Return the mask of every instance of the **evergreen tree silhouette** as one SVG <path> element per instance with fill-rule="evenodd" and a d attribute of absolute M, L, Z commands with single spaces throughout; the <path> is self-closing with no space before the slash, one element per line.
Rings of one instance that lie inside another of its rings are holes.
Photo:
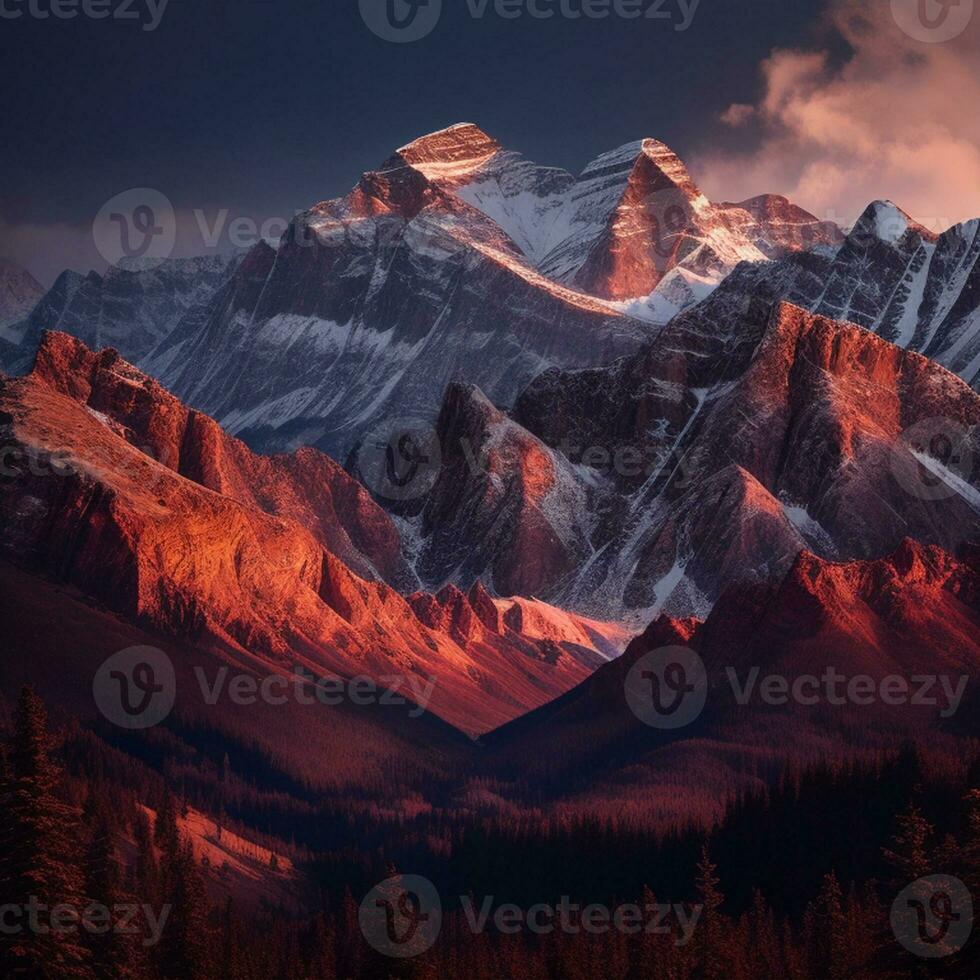
<path fill-rule="evenodd" d="M 25 976 L 42 980 L 90 980 L 92 973 L 88 965 L 89 955 L 81 936 L 79 920 L 84 907 L 81 862 L 77 847 L 79 829 L 77 812 L 56 795 L 62 780 L 61 770 L 52 757 L 52 743 L 42 700 L 29 688 L 24 688 L 19 699 L 13 743 L 4 766 L 0 820 L 0 894 L 4 904 L 20 908 L 20 932 L 0 938 L 0 975 Z M 58 907 L 73 911 L 75 920 L 72 925 L 60 914 L 52 924 L 52 911 Z"/>

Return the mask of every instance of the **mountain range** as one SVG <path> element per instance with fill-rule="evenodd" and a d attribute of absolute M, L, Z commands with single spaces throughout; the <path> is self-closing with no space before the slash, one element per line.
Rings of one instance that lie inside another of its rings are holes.
<path fill-rule="evenodd" d="M 874 202 L 846 233 L 773 194 L 735 204 L 709 202 L 672 150 L 646 139 L 600 156 L 578 176 L 532 163 L 465 123 L 405 145 L 343 198 L 321 203 L 296 217 L 277 246 L 262 242 L 243 255 L 136 264 L 82 277 L 68 271 L 5 335 L 0 393 L 0 568 L 13 609 L 7 682 L 35 681 L 66 711 L 82 711 L 85 671 L 125 645 L 165 648 L 188 691 L 197 667 L 285 677 L 296 668 L 341 679 L 402 677 L 411 696 L 395 713 L 376 705 L 261 713 L 261 723 L 227 705 L 211 716 L 186 693 L 173 726 L 216 725 L 228 738 L 253 739 L 292 776 L 381 803 L 386 768 L 399 767 L 399 793 L 429 792 L 465 812 L 538 806 L 571 813 L 638 805 L 648 817 L 713 819 L 728 796 L 821 755 L 869 758 L 924 730 L 954 747 L 960 734 L 934 712 L 884 711 L 869 735 L 860 713 L 733 705 L 723 694 L 685 734 L 667 736 L 641 723 L 624 699 L 625 676 L 647 652 L 678 644 L 701 655 L 716 693 L 730 666 L 799 673 L 829 666 L 878 678 L 927 668 L 976 677 L 980 516 L 977 221 L 935 235 L 889 202 Z M 59 649 L 44 660 L 43 609 L 52 609 Z M 338 742 L 355 738 L 364 755 L 345 759 Z M 79 634 L 80 663 L 69 665 L 72 632 Z"/>
<path fill-rule="evenodd" d="M 396 672 L 433 684 L 431 710 L 469 733 L 486 730 L 566 690 L 624 647 L 628 634 L 619 626 L 576 617 L 525 598 L 494 599 L 476 583 L 467 596 L 450 586 L 431 596 L 416 591 L 403 597 L 388 581 L 410 592 L 413 580 L 401 557 L 397 532 L 389 517 L 339 465 L 312 448 L 277 457 L 258 457 L 202 414 L 187 410 L 157 383 L 108 350 L 97 355 L 67 334 L 47 333 L 30 376 L 2 382 L 0 410 L 5 445 L 0 550 L 21 565 L 81 591 L 134 624 L 265 672 L 303 667 L 315 675 L 383 677 Z"/>
<path fill-rule="evenodd" d="M 658 140 L 643 140 L 598 157 L 580 176 L 530 163 L 468 123 L 417 139 L 363 178 L 346 197 L 316 205 L 294 219 L 277 248 L 260 242 L 242 259 L 170 260 L 152 271 L 112 270 L 105 277 L 64 274 L 27 325 L 17 370 L 27 370 L 42 328 L 67 330 L 94 347 L 107 343 L 258 450 L 279 450 L 309 443 L 342 460 L 375 427 L 391 417 L 433 421 L 446 385 L 456 380 L 478 385 L 497 403 L 510 407 L 524 386 L 545 367 L 591 367 L 635 350 L 671 315 L 701 299 L 741 260 L 752 262 L 841 241 L 840 230 L 775 197 L 715 206 L 704 197 L 677 156 Z"/>
<path fill-rule="evenodd" d="M 832 562 L 803 548 L 770 576 L 746 582 L 733 575 L 704 619 L 657 615 L 633 641 L 623 627 L 564 612 L 535 598 L 496 598 L 483 587 L 400 594 L 379 577 L 404 575 L 389 518 L 348 475 L 317 450 L 260 458 L 109 350 L 96 354 L 67 334 L 49 333 L 30 376 L 0 382 L 0 417 L 7 451 L 0 483 L 0 572 L 10 654 L 0 669 L 4 686 L 32 682 L 60 709 L 90 720 L 92 672 L 118 650 L 150 646 L 166 652 L 177 674 L 178 710 L 167 726 L 189 739 L 203 726 L 231 740 L 252 740 L 290 776 L 332 793 L 355 791 L 397 807 L 391 794 L 436 792 L 458 812 L 510 813 L 532 804 L 567 813 L 633 815 L 644 821 L 713 820 L 730 794 L 760 787 L 771 773 L 832 758 L 866 760 L 927 732 L 933 751 L 956 753 L 957 739 L 971 733 L 970 708 L 954 719 L 939 705 L 740 703 L 727 674 L 763 671 L 792 680 L 833 669 L 844 677 L 912 677 L 920 672 L 975 684 L 980 674 L 980 567 L 976 543 L 963 542 L 953 551 L 905 537 L 883 558 Z M 207 702 L 198 675 L 288 676 L 299 666 L 315 677 L 407 680 L 401 706 Z M 706 711 L 679 733 L 652 728 L 630 706 L 627 680 L 634 666 L 652 651 L 681 647 L 701 655 L 709 673 Z M 843 357 L 865 338 L 881 362 L 918 358 L 855 328 L 784 308 L 770 345 L 836 343 Z M 742 537 L 753 539 L 751 521 L 770 519 L 747 504 Z M 977 397 L 942 368 L 930 368 L 973 399 Z M 836 425 L 819 405 L 810 424 Z M 374 573 L 370 580 L 356 575 L 347 562 Z M 385 775 L 391 765 L 401 773 L 392 784 Z"/>

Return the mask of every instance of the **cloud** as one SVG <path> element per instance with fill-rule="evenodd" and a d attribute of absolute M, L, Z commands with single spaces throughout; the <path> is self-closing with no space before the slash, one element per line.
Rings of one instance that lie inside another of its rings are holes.
<path fill-rule="evenodd" d="M 806 50 L 777 49 L 761 65 L 765 91 L 756 105 L 734 104 L 723 113 L 713 146 L 692 160 L 692 168 L 709 198 L 738 201 L 761 193 L 783 193 L 819 216 L 850 224 L 872 199 L 889 198 L 929 228 L 941 230 L 958 221 L 980 216 L 980 77 L 975 69 L 980 60 L 980 9 L 962 34 L 942 43 L 926 43 L 901 30 L 888 0 L 833 0 L 818 28 L 825 41 Z M 733 133 L 741 135 L 741 149 L 725 149 Z M 842 59 L 836 52 L 842 37 L 849 51 Z M 961 14 L 972 7 L 974 0 L 962 0 Z"/>

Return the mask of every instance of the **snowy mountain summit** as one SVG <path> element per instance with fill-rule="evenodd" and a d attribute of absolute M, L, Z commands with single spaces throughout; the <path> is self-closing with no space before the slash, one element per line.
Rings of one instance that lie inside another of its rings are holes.
<path fill-rule="evenodd" d="M 510 406 L 527 383 L 550 366 L 572 369 L 599 365 L 636 350 L 659 324 L 704 297 L 738 263 L 841 240 L 839 231 L 796 209 L 792 235 L 779 211 L 713 204 L 700 192 L 678 156 L 657 140 L 642 140 L 596 158 L 578 178 L 560 169 L 540 166 L 505 148 L 473 124 L 465 123 L 413 140 L 360 179 L 348 196 L 319 203 L 296 218 L 277 247 L 256 246 L 217 294 L 202 330 L 163 342 L 144 364 L 183 398 L 256 446 L 274 450 L 310 442 L 343 459 L 377 426 L 392 418 L 434 420 L 447 386 L 454 381 L 477 384 L 496 405 Z"/>

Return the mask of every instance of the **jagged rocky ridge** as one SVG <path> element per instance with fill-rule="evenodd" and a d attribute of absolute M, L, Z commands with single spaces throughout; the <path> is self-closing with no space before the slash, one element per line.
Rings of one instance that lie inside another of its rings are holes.
<path fill-rule="evenodd" d="M 960 376 L 976 389 L 980 383 L 980 219 L 957 225 L 940 234 L 927 230 L 889 201 L 880 201 L 870 204 L 836 252 L 821 249 L 785 257 L 774 263 L 738 268 L 726 282 L 723 295 L 735 318 L 732 327 L 739 327 L 738 302 L 749 304 L 754 299 L 784 299 L 826 317 L 853 322 L 900 346 L 926 355 Z"/>
<path fill-rule="evenodd" d="M 309 448 L 290 456 L 258 457 L 201 414 L 190 411 L 111 349 L 97 354 L 66 334 L 46 333 L 32 374 L 0 381 L 0 425 L 6 450 L 0 485 L 0 557 L 92 599 L 138 627 L 263 673 L 287 673 L 298 664 L 315 674 L 382 679 L 393 674 L 435 684 L 430 710 L 468 734 L 485 731 L 570 688 L 625 645 L 623 628 L 573 616 L 530 600 L 491 599 L 478 585 L 466 596 L 451 586 L 435 595 L 404 598 L 386 582 L 354 573 L 351 566 L 398 581 L 405 573 L 391 521 L 358 484 L 327 457 Z"/>
<path fill-rule="evenodd" d="M 196 335 L 204 324 L 207 308 L 219 287 L 232 275 L 242 255 L 214 255 L 183 259 L 169 259 L 161 263 L 131 260 L 109 268 L 102 276 L 94 272 L 84 275 L 66 270 L 20 323 L 9 329 L 17 345 L 4 362 L 12 374 L 29 371 L 45 330 L 67 331 L 93 349 L 112 347 L 156 376 L 162 375 L 180 339 Z"/>
<path fill-rule="evenodd" d="M 561 606 L 645 620 L 665 610 L 677 615 L 705 614 L 728 584 L 781 577 L 805 548 L 829 559 L 873 558 L 889 552 L 907 537 L 953 550 L 980 534 L 980 396 L 943 368 L 855 326 L 814 315 L 789 304 L 739 299 L 732 334 L 710 311 L 730 313 L 732 297 L 720 290 L 712 300 L 674 321 L 649 347 L 604 369 L 544 373 L 522 393 L 512 417 L 501 416 L 475 389 L 451 388 L 438 423 L 444 466 L 417 524 L 416 568 L 426 585 L 481 577 L 505 588 L 516 583 Z"/>
<path fill-rule="evenodd" d="M 840 231 L 777 198 L 714 206 L 703 196 L 675 154 L 656 140 L 639 141 L 597 158 L 579 177 L 532 163 L 505 149 L 473 125 L 464 124 L 415 140 L 361 180 L 347 197 L 319 204 L 295 219 L 277 248 L 260 242 L 240 264 L 201 271 L 197 292 L 178 282 L 184 266 L 168 263 L 138 280 L 118 270 L 84 280 L 66 273 L 31 318 L 18 364 L 24 370 L 45 327 L 67 330 L 93 346 L 111 345 L 255 448 L 277 450 L 311 443 L 342 459 L 380 424 L 391 418 L 434 420 L 446 386 L 455 381 L 476 384 L 496 403 L 510 407 L 523 386 L 546 367 L 593 367 L 639 348 L 657 324 L 706 295 L 736 264 L 839 241 Z"/>
<path fill-rule="evenodd" d="M 966 546 L 956 555 L 906 539 L 891 554 L 874 560 L 834 563 L 803 551 L 779 580 L 727 589 L 705 621 L 660 616 L 617 660 L 600 668 L 577 688 L 484 738 L 495 772 L 504 779 L 517 775 L 564 813 L 589 812 L 599 805 L 619 814 L 630 808 L 670 821 L 696 810 L 709 818 L 719 815 L 731 794 L 765 786 L 773 772 L 849 758 L 875 759 L 919 736 L 957 752 L 956 736 L 975 728 L 975 687 L 980 671 L 980 550 Z M 632 710 L 626 692 L 646 655 L 668 648 L 687 648 L 704 661 L 708 692 L 701 714 L 684 716 L 690 723 L 675 731 L 652 726 Z M 841 685 L 830 697 L 820 685 L 803 686 L 807 702 L 790 697 L 767 704 L 760 691 L 766 677 L 782 678 L 788 690 L 801 677 L 821 678 L 830 669 L 848 682 L 862 676 L 880 684 L 886 677 L 907 679 L 909 695 L 890 704 L 876 694 L 866 699 L 840 697 Z M 938 681 L 922 689 L 938 677 L 963 699 L 953 704 Z M 548 754 L 528 752 L 528 746 L 548 744 Z"/>

